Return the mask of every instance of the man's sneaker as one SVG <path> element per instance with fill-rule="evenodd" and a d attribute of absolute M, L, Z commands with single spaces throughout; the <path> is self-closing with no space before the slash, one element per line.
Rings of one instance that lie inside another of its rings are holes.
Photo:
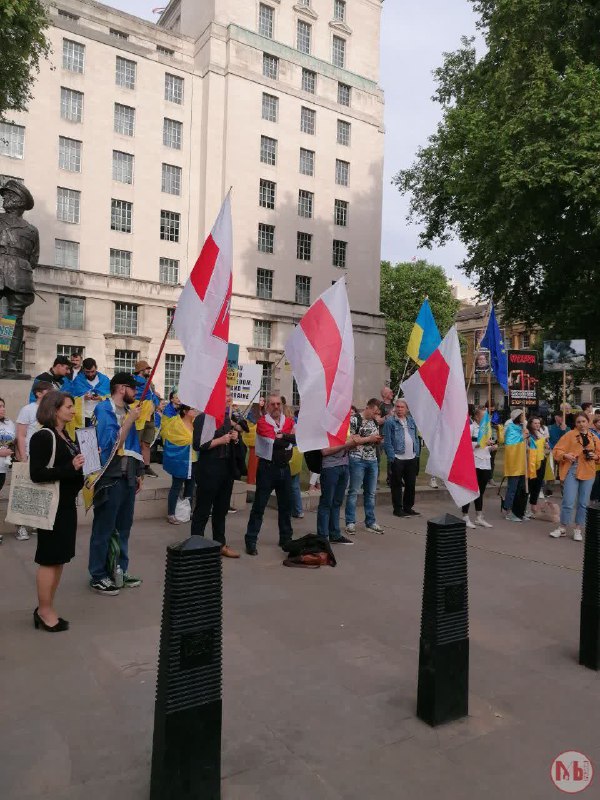
<path fill-rule="evenodd" d="M 90 582 L 90 589 L 101 595 L 112 596 L 118 595 L 120 590 L 109 577 L 95 580 L 93 578 Z"/>
<path fill-rule="evenodd" d="M 366 526 L 367 530 L 371 531 L 378 534 L 382 534 L 384 533 L 384 529 L 376 522 L 371 525 Z"/>
<path fill-rule="evenodd" d="M 549 536 L 553 538 L 558 538 L 567 536 L 566 535 L 566 530 L 563 526 L 559 526 L 559 527 L 549 533 Z"/>
<path fill-rule="evenodd" d="M 573 532 L 573 540 L 579 542 L 583 541 L 583 539 L 581 529 L 577 528 L 575 528 Z"/>
<path fill-rule="evenodd" d="M 405 510 L 405 515 L 410 516 L 420 516 L 421 514 L 413 508 L 414 509 Z"/>
<path fill-rule="evenodd" d="M 354 543 L 352 540 L 344 536 L 340 536 L 339 538 L 333 539 L 330 538 L 330 543 L 334 544 L 353 545 Z"/>
<path fill-rule="evenodd" d="M 142 582 L 140 578 L 133 576 L 126 572 L 123 575 L 123 588 L 135 588 L 140 586 Z"/>
<path fill-rule="evenodd" d="M 346 532 L 347 533 L 351 534 L 355 534 L 356 532 L 356 527 L 355 523 L 348 523 L 345 528 Z"/>
<path fill-rule="evenodd" d="M 511 512 L 508 512 L 504 518 L 508 521 L 521 523 L 523 520 Z"/>
<path fill-rule="evenodd" d="M 440 488 L 439 487 L 437 481 L 438 480 L 434 477 L 431 477 L 429 483 L 431 488 L 436 489 Z"/>
<path fill-rule="evenodd" d="M 496 481 L 492 478 L 491 480 L 490 478 L 488 485 L 491 487 L 498 487 L 499 485 L 497 481 Z"/>
<path fill-rule="evenodd" d="M 159 477 L 157 473 L 149 466 L 145 466 L 144 471 L 145 475 L 149 477 L 157 478 Z"/>
<path fill-rule="evenodd" d="M 29 540 L 30 536 L 25 526 L 19 526 L 16 532 L 15 536 L 18 541 L 22 541 Z"/>

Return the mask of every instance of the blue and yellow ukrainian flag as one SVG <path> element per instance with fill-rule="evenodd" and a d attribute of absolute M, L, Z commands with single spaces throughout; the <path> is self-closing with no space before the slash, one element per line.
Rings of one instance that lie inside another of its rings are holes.
<path fill-rule="evenodd" d="M 436 324 L 427 298 L 425 299 L 420 309 L 407 346 L 407 355 L 415 361 L 420 367 L 441 343 L 441 337 Z"/>
<path fill-rule="evenodd" d="M 483 448 L 487 446 L 491 437 L 491 419 L 487 410 L 486 410 L 480 422 L 478 437 L 478 447 Z"/>

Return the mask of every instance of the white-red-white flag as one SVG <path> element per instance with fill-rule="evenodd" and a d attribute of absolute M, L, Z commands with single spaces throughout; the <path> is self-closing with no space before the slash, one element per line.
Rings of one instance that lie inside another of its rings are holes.
<path fill-rule="evenodd" d="M 443 480 L 455 503 L 459 506 L 466 505 L 479 496 L 471 438 L 467 399 L 458 335 L 454 325 L 438 347 L 412 376 L 402 383 L 401 388 L 413 417 L 429 451 L 429 458 L 426 468 L 426 472 Z"/>
<path fill-rule="evenodd" d="M 229 333 L 233 251 L 230 197 L 228 193 L 222 206 L 214 226 L 205 243 L 180 297 L 174 319 L 175 331 L 185 350 L 185 356 L 179 380 L 178 393 L 181 402 L 206 414 L 202 435 L 202 442 L 209 441 L 224 420 L 226 395 L 227 357 Z"/>
<path fill-rule="evenodd" d="M 285 354 L 292 367 L 300 395 L 300 409 L 296 432 L 298 447 L 303 452 L 344 444 L 347 438 L 354 383 L 354 345 L 351 315 L 344 277 L 329 288 L 313 303 L 286 342 Z"/>

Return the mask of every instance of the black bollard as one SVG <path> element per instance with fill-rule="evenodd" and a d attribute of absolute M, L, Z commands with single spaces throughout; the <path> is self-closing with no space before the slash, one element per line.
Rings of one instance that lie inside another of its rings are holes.
<path fill-rule="evenodd" d="M 199 536 L 194 536 L 181 543 L 168 547 L 155 708 L 150 800 L 220 800 L 222 699 L 222 570 L 219 544 Z"/>
<path fill-rule="evenodd" d="M 591 669 L 598 671 L 600 667 L 600 503 L 594 502 L 589 504 L 587 509 L 583 569 L 581 610 L 580 621 L 580 640 L 579 663 Z"/>
<path fill-rule="evenodd" d="M 468 715 L 469 640 L 468 635 L 468 584 L 465 522 L 451 515 L 444 516 L 428 521 L 425 561 L 419 663 L 417 716 L 433 727 Z"/>

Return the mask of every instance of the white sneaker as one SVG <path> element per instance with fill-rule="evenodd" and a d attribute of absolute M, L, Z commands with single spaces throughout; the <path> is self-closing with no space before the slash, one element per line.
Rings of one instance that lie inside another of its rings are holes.
<path fill-rule="evenodd" d="M 346 533 L 353 534 L 357 533 L 356 532 L 356 527 L 355 523 L 351 523 L 347 524 L 345 529 Z"/>
<path fill-rule="evenodd" d="M 558 528 L 550 532 L 549 535 L 550 537 L 555 538 L 565 537 L 566 535 L 566 530 L 563 526 L 559 526 Z"/>
<path fill-rule="evenodd" d="M 431 488 L 436 489 L 440 488 L 439 487 L 437 481 L 438 480 L 434 477 L 431 477 L 429 483 Z"/>
<path fill-rule="evenodd" d="M 544 491 L 540 490 L 539 495 L 539 499 L 545 499 Z"/>
<path fill-rule="evenodd" d="M 30 537 L 26 527 L 24 526 L 19 526 L 16 532 L 15 536 L 18 541 L 22 541 L 29 540 Z"/>
<path fill-rule="evenodd" d="M 579 542 L 583 541 L 583 539 L 581 529 L 577 528 L 575 528 L 573 532 L 573 540 Z"/>
<path fill-rule="evenodd" d="M 532 513 L 530 510 L 526 510 L 524 513 L 524 517 L 523 518 L 528 520 L 531 519 L 532 515 Z"/>
<path fill-rule="evenodd" d="M 482 515 L 483 514 L 477 514 L 476 517 L 475 524 L 485 528 L 491 528 L 493 527 L 490 523 L 486 521 Z"/>
<path fill-rule="evenodd" d="M 376 522 L 369 526 L 366 526 L 367 530 L 369 530 L 378 534 L 382 534 L 384 533 L 384 529 Z"/>
<path fill-rule="evenodd" d="M 467 528 L 475 529 L 476 526 L 473 523 L 470 519 L 469 514 L 464 514 L 463 519 L 465 522 Z"/>
<path fill-rule="evenodd" d="M 508 521 L 514 522 L 521 523 L 523 520 L 511 512 L 508 512 L 504 518 Z"/>

